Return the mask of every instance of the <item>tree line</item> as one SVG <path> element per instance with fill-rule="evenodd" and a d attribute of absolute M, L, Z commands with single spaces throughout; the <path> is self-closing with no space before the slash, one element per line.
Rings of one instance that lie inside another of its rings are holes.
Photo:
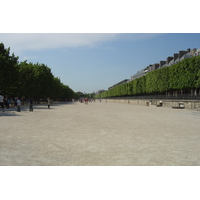
<path fill-rule="evenodd" d="M 21 62 L 18 61 L 19 57 L 15 56 L 13 52 L 12 56 L 10 53 L 10 48 L 5 48 L 3 43 L 0 43 L 0 89 L 1 93 L 10 97 L 14 97 L 15 96 L 28 98 L 30 97 L 36 100 L 49 97 L 55 100 L 68 100 L 73 98 L 78 99 L 79 95 L 72 90 L 68 85 L 64 85 L 61 81 L 60 78 L 56 77 L 52 74 L 51 69 L 47 65 L 38 63 L 33 63 L 25 61 Z"/>
<path fill-rule="evenodd" d="M 117 86 L 106 91 L 100 94 L 96 95 L 96 98 L 116 97 L 125 96 L 145 95 L 160 94 L 187 94 L 191 93 L 195 91 L 196 95 L 200 93 L 200 56 L 195 56 L 197 57 L 187 58 L 180 62 L 169 67 L 165 67 L 148 73 L 146 75 L 124 84 Z"/>

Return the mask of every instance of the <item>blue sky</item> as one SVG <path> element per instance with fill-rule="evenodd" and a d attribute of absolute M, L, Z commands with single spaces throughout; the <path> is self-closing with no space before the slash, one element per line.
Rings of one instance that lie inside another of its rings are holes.
<path fill-rule="evenodd" d="M 10 47 L 12 52 L 17 56 L 19 56 L 20 61 L 36 62 L 43 63 L 50 67 L 54 76 L 59 77 L 64 84 L 69 85 L 75 92 L 79 91 L 89 93 L 102 89 L 108 90 L 107 88 L 125 79 L 128 79 L 137 72 L 150 64 L 159 63 L 160 60 L 166 60 L 166 57 L 171 56 L 181 50 L 185 50 L 188 48 L 200 48 L 200 33 L 167 33 L 155 33 L 136 33 L 104 34 L 92 33 L 88 34 L 84 33 L 71 34 L 63 33 L 43 33 L 37 34 L 25 33 L 19 34 L 9 33 L 0 33 L 0 41 L 3 42 L 6 47 Z"/>

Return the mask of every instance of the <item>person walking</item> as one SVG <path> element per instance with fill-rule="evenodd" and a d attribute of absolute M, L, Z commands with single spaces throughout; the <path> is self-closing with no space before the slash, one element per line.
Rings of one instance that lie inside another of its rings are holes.
<path fill-rule="evenodd" d="M 9 109 L 10 108 L 11 100 L 9 97 L 7 100 L 7 109 Z"/>
<path fill-rule="evenodd" d="M 21 102 L 19 98 L 17 100 L 17 112 L 21 112 L 21 107 L 20 109 L 21 103 Z"/>
<path fill-rule="evenodd" d="M 47 98 L 48 108 L 49 110 L 50 108 L 51 102 L 50 98 Z"/>
<path fill-rule="evenodd" d="M 14 106 L 14 102 L 12 98 L 9 100 L 11 100 L 10 105 L 11 108 L 15 107 Z"/>
<path fill-rule="evenodd" d="M 4 111 L 4 97 L 0 92 L 0 108 L 1 106 L 3 113 Z"/>
<path fill-rule="evenodd" d="M 4 105 L 8 110 L 8 96 L 6 95 L 4 99 Z"/>
<path fill-rule="evenodd" d="M 17 108 L 17 101 L 18 97 L 15 97 L 14 104 L 14 108 L 16 106 Z"/>
<path fill-rule="evenodd" d="M 32 98 L 29 98 L 29 111 L 32 111 L 33 113 L 33 102 Z"/>
<path fill-rule="evenodd" d="M 85 104 L 89 105 L 88 104 L 88 98 L 85 98 Z"/>

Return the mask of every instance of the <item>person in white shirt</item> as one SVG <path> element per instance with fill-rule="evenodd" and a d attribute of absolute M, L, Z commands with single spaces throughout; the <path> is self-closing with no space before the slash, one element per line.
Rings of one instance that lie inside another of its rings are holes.
<path fill-rule="evenodd" d="M 21 102 L 19 98 L 18 97 L 17 104 L 17 112 L 18 112 L 22 111 L 20 110 Z"/>
<path fill-rule="evenodd" d="M 4 97 L 0 92 L 0 108 L 1 106 L 3 113 L 4 111 Z"/>

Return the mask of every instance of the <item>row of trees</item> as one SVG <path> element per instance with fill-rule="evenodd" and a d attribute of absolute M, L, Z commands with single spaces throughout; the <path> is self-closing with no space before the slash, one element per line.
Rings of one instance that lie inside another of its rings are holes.
<path fill-rule="evenodd" d="M 31 97 L 35 99 L 47 98 L 48 97 L 52 98 L 55 100 L 60 99 L 58 100 L 70 99 L 75 98 L 76 100 L 80 96 L 72 90 L 69 86 L 63 84 L 58 77 L 56 77 L 52 74 L 51 69 L 44 64 L 35 63 L 27 63 L 27 61 L 19 62 L 18 59 L 14 54 L 10 55 L 10 48 L 5 48 L 3 43 L 0 43 L 0 91 L 5 94 L 11 97 L 17 96 L 20 97 L 24 96 L 27 97 Z"/>
<path fill-rule="evenodd" d="M 176 64 L 169 67 L 165 67 L 148 73 L 144 76 L 140 78 L 135 79 L 132 81 L 125 84 L 120 85 L 113 88 L 100 94 L 96 95 L 96 98 L 99 98 L 123 96 L 144 95 L 149 94 L 167 94 L 171 93 L 173 94 L 176 90 L 176 93 L 187 93 L 192 90 L 199 91 L 200 87 L 200 56 L 188 58 Z"/>

